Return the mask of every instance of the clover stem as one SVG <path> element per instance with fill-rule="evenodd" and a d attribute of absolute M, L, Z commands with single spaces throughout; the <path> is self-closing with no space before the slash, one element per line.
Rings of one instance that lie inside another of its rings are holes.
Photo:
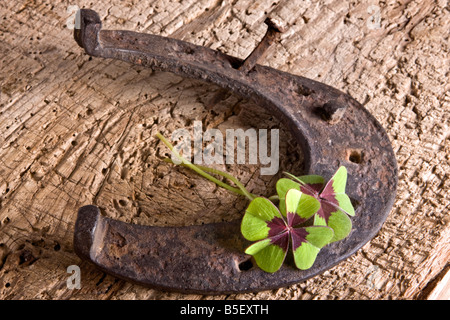
<path fill-rule="evenodd" d="M 202 170 L 211 172 L 212 173 L 220 175 L 228 179 L 234 183 L 241 191 L 245 196 L 251 200 L 259 196 L 253 194 L 249 192 L 239 180 L 230 174 L 227 173 L 219 170 L 207 167 L 201 166 L 199 166 Z"/>
<path fill-rule="evenodd" d="M 259 196 L 249 192 L 239 180 L 233 176 L 225 172 L 221 171 L 220 170 L 208 167 L 199 165 L 194 165 L 197 167 L 201 170 L 211 173 L 219 175 L 226 178 L 230 180 L 238 186 L 238 188 L 236 188 L 229 186 L 234 190 L 228 189 L 240 195 L 244 195 L 251 200 Z M 163 160 L 170 163 L 174 162 L 170 159 L 167 158 Z M 186 166 L 183 162 L 181 165 Z"/>
<path fill-rule="evenodd" d="M 159 133 L 157 133 L 157 137 L 162 141 L 181 162 L 182 165 L 191 169 L 198 173 L 198 174 L 222 187 L 232 192 L 245 196 L 252 201 L 256 196 L 248 192 L 242 184 L 233 176 L 221 171 L 214 169 L 195 165 L 183 157 L 176 151 L 171 143 L 163 136 Z M 205 172 L 205 171 L 209 171 L 212 173 L 218 174 L 227 178 L 234 182 L 239 188 L 235 188 L 217 179 Z"/>

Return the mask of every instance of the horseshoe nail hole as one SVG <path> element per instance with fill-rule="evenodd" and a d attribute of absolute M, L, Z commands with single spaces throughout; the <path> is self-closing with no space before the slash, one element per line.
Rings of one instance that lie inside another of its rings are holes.
<path fill-rule="evenodd" d="M 247 271 L 253 268 L 253 261 L 252 263 L 251 258 L 248 259 L 243 261 L 239 263 L 238 267 L 240 271 Z"/>
<path fill-rule="evenodd" d="M 299 83 L 295 89 L 295 92 L 299 95 L 307 97 L 308 96 L 315 93 L 315 91 L 311 89 L 300 84 Z"/>
<path fill-rule="evenodd" d="M 357 200 L 353 198 L 350 198 L 351 203 L 353 207 L 355 210 L 355 212 L 360 205 L 360 201 Z"/>
<path fill-rule="evenodd" d="M 194 54 L 194 49 L 193 49 L 189 47 L 188 47 L 183 51 L 187 54 L 190 55 Z"/>
<path fill-rule="evenodd" d="M 351 162 L 358 164 L 362 162 L 362 152 L 358 150 L 350 150 L 348 153 L 348 160 Z"/>

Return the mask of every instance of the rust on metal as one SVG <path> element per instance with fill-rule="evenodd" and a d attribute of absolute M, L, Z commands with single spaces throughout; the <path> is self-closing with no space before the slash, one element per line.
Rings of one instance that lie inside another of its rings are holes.
<path fill-rule="evenodd" d="M 273 18 L 266 18 L 264 22 L 268 27 L 266 32 L 263 38 L 258 45 L 252 52 L 243 62 L 241 66 L 238 69 L 243 72 L 246 73 L 252 70 L 256 64 L 264 59 L 267 54 L 267 51 L 269 47 L 280 39 L 281 33 L 286 32 L 286 27 L 283 22 Z"/>
<path fill-rule="evenodd" d="M 355 206 L 356 214 L 352 219 L 354 229 L 346 239 L 328 245 L 321 250 L 312 268 L 300 271 L 288 261 L 274 274 L 266 273 L 253 264 L 250 256 L 244 254 L 244 250 L 249 244 L 240 234 L 240 221 L 181 227 L 157 227 L 128 224 L 102 216 L 96 206 L 85 206 L 79 209 L 74 232 L 74 245 L 76 253 L 109 274 L 144 285 L 163 290 L 209 294 L 248 292 L 278 288 L 300 282 L 321 273 L 349 257 L 375 236 L 387 217 L 395 199 L 397 184 L 397 163 L 388 136 L 380 124 L 363 106 L 350 96 L 334 88 L 316 81 L 257 64 L 265 50 L 254 54 L 244 71 L 240 67 L 246 64 L 243 60 L 217 51 L 178 40 L 160 36 L 119 30 L 101 30 L 101 22 L 97 13 L 84 8 L 80 12 L 81 28 L 75 30 L 75 40 L 91 56 L 116 59 L 213 83 L 253 101 L 266 109 L 282 121 L 302 147 L 305 160 L 304 174 L 317 174 L 329 179 L 341 164 L 346 166 L 348 171 L 347 193 Z M 269 33 L 279 33 L 269 24 Z"/>

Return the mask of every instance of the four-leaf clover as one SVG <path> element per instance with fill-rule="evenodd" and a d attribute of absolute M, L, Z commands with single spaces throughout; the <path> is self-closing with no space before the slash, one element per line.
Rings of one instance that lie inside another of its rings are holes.
<path fill-rule="evenodd" d="M 252 241 L 258 241 L 247 248 L 245 252 L 253 256 L 257 264 L 262 270 L 272 273 L 278 270 L 283 263 L 289 247 L 289 243 L 291 243 L 294 257 L 294 261 L 298 269 L 307 269 L 312 266 L 320 249 L 332 239 L 334 233 L 331 228 L 324 226 L 318 226 L 300 227 L 300 225 L 315 214 L 320 208 L 320 204 L 318 200 L 311 196 L 294 189 L 292 189 L 286 192 L 284 202 L 284 209 L 281 213 L 275 205 L 268 199 L 261 197 L 255 198 L 249 205 L 243 218 L 241 226 L 241 232 L 246 239 Z"/>
<path fill-rule="evenodd" d="M 304 193 L 312 196 L 320 202 L 320 208 L 314 216 L 314 225 L 330 226 L 334 231 L 334 236 L 331 242 L 341 240 L 349 234 L 352 228 L 352 223 L 348 215 L 354 216 L 355 211 L 350 199 L 345 193 L 347 178 L 347 171 L 345 167 L 341 166 L 325 186 L 323 177 L 316 175 L 312 175 L 296 177 L 290 174 L 287 174 L 294 180 L 283 178 L 277 181 L 277 191 L 280 201 L 280 209 L 283 213 L 282 201 L 289 189 L 294 189 L 299 190 Z"/>

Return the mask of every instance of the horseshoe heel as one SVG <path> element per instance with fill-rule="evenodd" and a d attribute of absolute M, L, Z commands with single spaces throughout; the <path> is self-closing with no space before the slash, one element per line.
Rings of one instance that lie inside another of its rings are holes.
<path fill-rule="evenodd" d="M 375 118 L 360 104 L 350 96 L 322 83 L 256 64 L 253 59 L 242 60 L 211 49 L 164 37 L 127 31 L 101 30 L 101 22 L 97 13 L 83 8 L 80 12 L 80 29 L 75 30 L 75 40 L 89 55 L 126 61 L 135 64 L 213 83 L 253 101 L 266 109 L 281 120 L 290 130 L 302 148 L 305 159 L 305 174 L 317 174 L 329 179 L 341 164 L 346 166 L 348 171 L 347 192 L 356 209 L 356 215 L 352 217 L 353 229 L 349 236 L 343 240 L 325 246 L 320 252 L 312 268 L 298 271 L 291 263 L 285 263 L 277 273 L 269 274 L 252 265 L 251 257 L 243 253 L 249 243 L 240 235 L 240 221 L 183 227 L 156 227 L 127 224 L 102 216 L 96 206 L 89 205 L 79 209 L 74 234 L 74 245 L 76 253 L 109 274 L 150 287 L 171 291 L 208 294 L 251 292 L 282 287 L 303 281 L 328 269 L 350 256 L 376 235 L 387 217 L 395 199 L 397 184 L 397 163 L 387 134 Z"/>

